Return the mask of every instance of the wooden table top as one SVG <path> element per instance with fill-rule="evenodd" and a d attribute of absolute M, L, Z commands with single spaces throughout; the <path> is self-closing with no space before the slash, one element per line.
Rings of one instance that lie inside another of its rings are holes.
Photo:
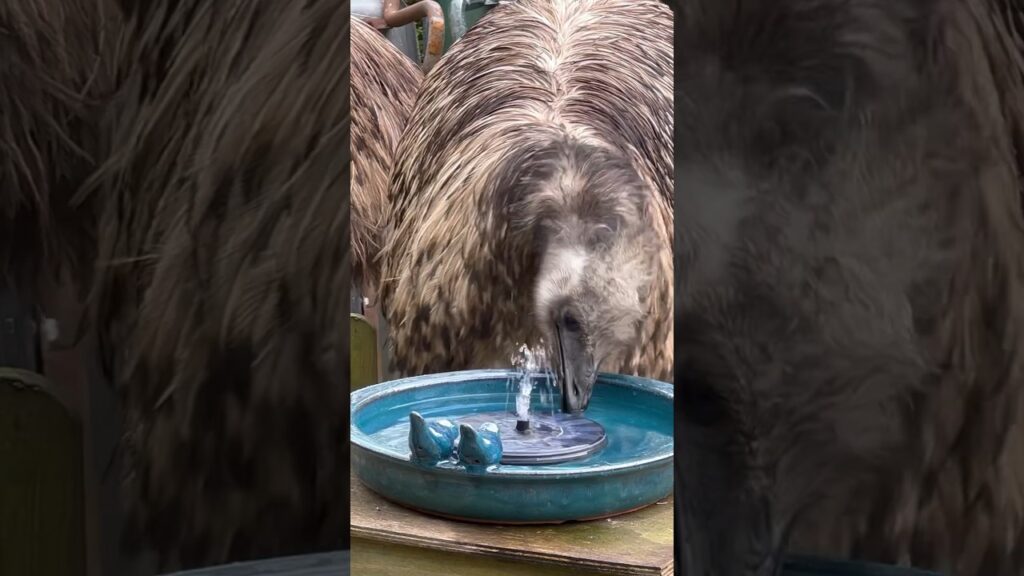
<path fill-rule="evenodd" d="M 457 555 L 468 555 L 535 565 L 534 573 L 554 574 L 568 573 L 666 575 L 673 574 L 673 499 L 669 498 L 636 512 L 597 521 L 535 526 L 499 526 L 451 521 L 418 513 L 386 500 L 370 491 L 353 475 L 351 481 L 351 525 L 353 566 L 361 561 L 362 545 L 367 553 L 379 553 L 380 544 L 391 544 L 421 550 L 423 558 L 433 557 L 453 559 Z"/>
<path fill-rule="evenodd" d="M 277 558 L 248 562 L 243 562 L 176 573 L 166 576 L 349 576 L 349 551 L 334 552 Z"/>

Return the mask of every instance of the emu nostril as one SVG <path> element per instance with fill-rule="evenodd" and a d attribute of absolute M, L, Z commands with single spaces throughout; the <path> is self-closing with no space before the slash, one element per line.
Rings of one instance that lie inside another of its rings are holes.
<path fill-rule="evenodd" d="M 574 384 L 573 387 L 573 391 L 574 395 L 578 397 L 580 396 L 580 392 L 577 385 Z"/>

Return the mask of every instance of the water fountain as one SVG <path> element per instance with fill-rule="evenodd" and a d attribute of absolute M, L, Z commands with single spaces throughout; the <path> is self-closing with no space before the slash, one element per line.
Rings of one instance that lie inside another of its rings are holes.
<path fill-rule="evenodd" d="M 671 386 L 663 382 L 614 374 L 600 374 L 586 415 L 564 413 L 542 348 L 519 348 L 511 370 L 481 370 L 422 376 L 383 383 L 356 391 L 352 394 L 351 431 L 353 470 L 361 482 L 380 495 L 411 508 L 442 516 L 482 522 L 515 523 L 545 523 L 606 517 L 644 507 L 670 495 L 673 483 L 672 459 L 673 407 Z"/>
<path fill-rule="evenodd" d="M 521 345 L 512 360 L 515 375 L 509 379 L 509 392 L 516 386 L 514 412 L 479 412 L 460 419 L 461 424 L 476 427 L 492 424 L 498 428 L 502 450 L 501 463 L 522 465 L 553 464 L 583 458 L 602 449 L 606 443 L 606 433 L 600 424 L 581 415 L 573 415 L 553 412 L 549 414 L 530 414 L 535 380 L 550 387 L 551 377 L 543 344 L 533 348 Z"/>

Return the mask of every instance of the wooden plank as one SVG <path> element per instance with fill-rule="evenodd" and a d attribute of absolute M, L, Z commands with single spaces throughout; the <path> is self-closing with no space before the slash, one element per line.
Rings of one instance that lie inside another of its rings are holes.
<path fill-rule="evenodd" d="M 940 576 L 938 573 L 911 568 L 838 560 L 800 556 L 790 556 L 786 560 L 782 576 Z"/>
<path fill-rule="evenodd" d="M 63 405 L 46 392 L 7 378 L 0 380 L 0 575 L 55 575 L 80 576 L 85 573 L 85 558 L 81 432 L 78 424 Z"/>
<path fill-rule="evenodd" d="M 79 288 L 66 281 L 53 280 L 43 282 L 40 292 L 40 302 L 46 316 L 56 323 L 57 333 L 54 341 L 43 337 L 42 348 L 43 371 L 47 378 L 57 386 L 68 390 L 72 414 L 80 424 L 82 439 L 84 499 L 86 576 L 101 576 L 114 570 L 103 570 L 102 552 L 99 472 L 96 465 L 93 422 L 91 412 L 89 379 L 86 364 L 94 344 L 91 331 L 79 339 L 80 322 L 84 319 L 85 305 L 79 299 Z"/>
<path fill-rule="evenodd" d="M 375 329 L 364 316 L 352 313 L 350 317 L 351 336 L 350 345 L 350 389 L 354 391 L 378 382 L 377 338 Z"/>
<path fill-rule="evenodd" d="M 383 316 L 380 310 L 379 297 L 372 289 L 364 289 L 360 296 L 361 298 L 365 298 L 365 304 L 361 308 L 361 314 L 374 329 L 377 341 L 376 355 L 377 363 L 375 382 L 379 382 L 389 378 L 385 378 L 385 374 L 389 374 L 391 372 L 385 372 L 385 366 L 387 350 L 386 331 L 383 326 Z"/>
<path fill-rule="evenodd" d="M 357 559 L 361 553 L 357 543 L 368 541 L 380 544 L 398 545 L 413 549 L 425 559 L 432 556 L 430 550 L 443 552 L 447 558 L 468 556 L 480 559 L 508 561 L 559 568 L 558 574 L 574 574 L 581 570 L 592 574 L 667 575 L 673 572 L 673 499 L 669 498 L 639 511 L 603 520 L 557 525 L 522 526 L 499 526 L 450 521 L 415 512 L 388 501 L 370 491 L 352 475 L 351 484 L 351 532 L 354 539 L 352 556 Z M 374 565 L 373 555 L 367 552 L 369 565 Z M 414 553 L 395 548 L 405 555 Z"/>
<path fill-rule="evenodd" d="M 242 562 L 175 573 L 165 576 L 348 576 L 350 572 L 349 551 L 334 552 L 285 557 L 247 562 Z"/>
<path fill-rule="evenodd" d="M 592 570 L 570 568 L 482 556 L 454 554 L 432 549 L 415 547 L 360 538 L 353 538 L 351 573 L 360 576 L 554 576 L 587 576 L 595 574 Z"/>

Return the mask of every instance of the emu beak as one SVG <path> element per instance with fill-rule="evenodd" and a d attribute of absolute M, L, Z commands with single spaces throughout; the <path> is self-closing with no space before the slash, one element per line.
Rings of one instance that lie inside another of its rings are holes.
<path fill-rule="evenodd" d="M 556 323 L 557 348 L 559 364 L 559 379 L 562 396 L 562 411 L 571 414 L 578 414 L 584 412 L 588 407 L 594 384 L 596 380 L 597 368 L 590 355 L 583 351 L 578 342 L 570 338 L 566 338 L 561 329 Z"/>

